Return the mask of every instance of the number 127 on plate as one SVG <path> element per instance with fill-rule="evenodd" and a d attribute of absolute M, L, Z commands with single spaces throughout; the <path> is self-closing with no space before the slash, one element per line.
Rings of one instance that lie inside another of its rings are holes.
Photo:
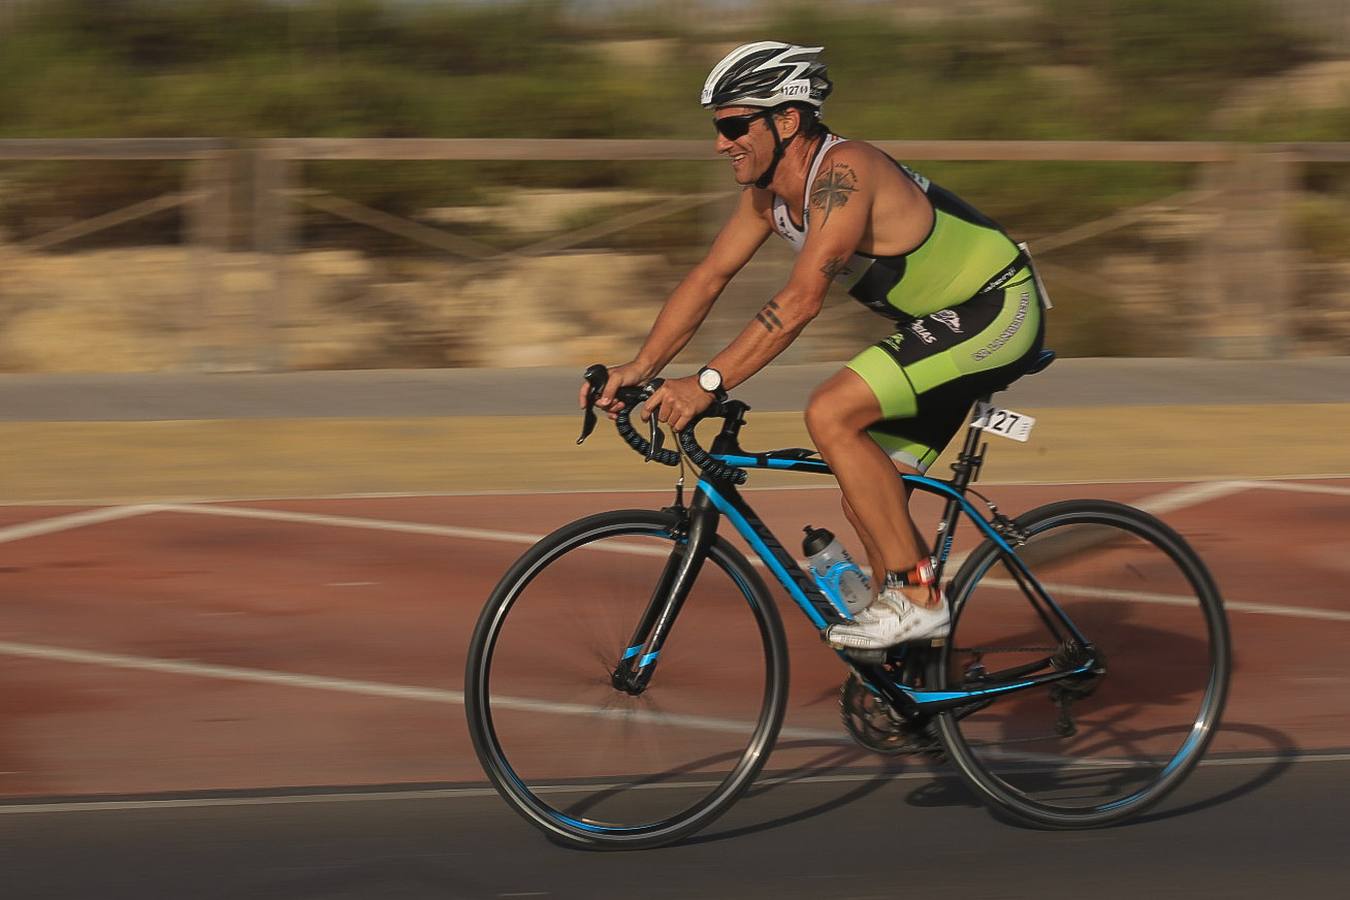
<path fill-rule="evenodd" d="M 993 434 L 1021 442 L 1026 442 L 1035 423 L 1035 417 L 983 403 L 977 403 L 975 410 L 975 417 L 972 426 Z"/>

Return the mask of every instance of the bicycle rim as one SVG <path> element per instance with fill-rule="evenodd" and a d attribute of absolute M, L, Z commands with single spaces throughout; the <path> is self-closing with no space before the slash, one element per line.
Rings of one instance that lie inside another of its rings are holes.
<path fill-rule="evenodd" d="M 763 765 L 781 722 L 786 694 L 786 657 L 781 624 L 763 585 L 738 552 L 716 541 L 657 659 L 650 687 L 636 698 L 613 687 L 610 676 L 622 658 L 639 656 L 629 642 L 677 542 L 670 514 L 627 510 L 585 519 L 541 541 L 502 579 L 485 609 L 473 639 L 466 678 L 466 705 L 471 735 L 486 772 L 510 805 L 556 840 L 590 847 L 635 848 L 670 842 L 701 828 L 732 803 Z"/>
<path fill-rule="evenodd" d="M 952 758 L 975 789 L 996 806 L 1024 820 L 1052 827 L 1083 827 L 1105 824 L 1143 811 L 1171 791 L 1199 760 L 1216 728 L 1224 702 L 1229 671 L 1228 632 L 1220 598 L 1202 563 L 1175 532 L 1148 514 L 1108 501 L 1068 501 L 1033 510 L 1016 521 L 1030 539 L 1016 553 L 1090 644 L 1093 652 L 1065 656 L 1071 632 L 1054 633 L 1020 589 L 1014 568 L 998 545 L 987 541 L 969 558 L 952 585 L 953 631 L 937 672 L 948 688 L 969 690 L 1026 679 L 1015 670 L 1058 652 L 1064 671 L 1095 661 L 1098 673 L 1011 693 L 985 706 L 943 713 L 938 724 Z"/>

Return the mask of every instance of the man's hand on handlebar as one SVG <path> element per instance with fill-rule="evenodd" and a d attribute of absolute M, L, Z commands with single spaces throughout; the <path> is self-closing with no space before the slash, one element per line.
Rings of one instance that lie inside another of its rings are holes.
<path fill-rule="evenodd" d="M 633 361 L 608 369 L 608 378 L 595 406 L 606 413 L 611 420 L 615 419 L 617 413 L 624 408 L 623 402 L 616 400 L 615 395 L 620 388 L 643 384 L 652 379 L 645 367 Z M 583 381 L 579 393 L 579 408 L 585 408 L 588 394 L 591 388 L 589 382 Z"/>
<path fill-rule="evenodd" d="M 640 415 L 643 421 L 648 421 L 655 407 L 660 422 L 667 424 L 675 431 L 681 431 L 700 414 L 713 404 L 715 397 L 700 387 L 694 375 L 683 378 L 666 380 L 643 406 Z"/>
<path fill-rule="evenodd" d="M 615 420 L 620 435 L 628 445 L 651 461 L 670 466 L 681 465 L 680 452 L 662 447 L 658 422 L 665 422 L 675 431 L 682 451 L 706 476 L 728 479 L 735 484 L 745 483 L 747 472 L 712 457 L 699 445 L 689 424 L 714 406 L 714 397 L 698 386 L 696 376 L 670 381 L 657 378 L 640 384 L 614 388 L 609 393 L 612 398 L 621 393 L 625 400 L 611 399 L 607 412 L 611 420 Z M 580 397 L 584 413 L 582 430 L 576 444 L 582 444 L 592 432 L 597 421 L 593 405 L 586 405 L 592 393 L 599 399 L 602 388 L 615 382 L 602 364 L 593 364 L 584 373 L 585 386 Z M 732 402 L 724 406 L 718 405 L 713 415 L 735 417 L 735 429 L 743 423 L 743 414 L 748 408 L 744 403 Z M 645 438 L 635 429 L 626 406 L 642 404 L 642 419 L 651 423 L 651 435 Z M 655 408 L 657 418 L 654 422 L 650 417 Z"/>

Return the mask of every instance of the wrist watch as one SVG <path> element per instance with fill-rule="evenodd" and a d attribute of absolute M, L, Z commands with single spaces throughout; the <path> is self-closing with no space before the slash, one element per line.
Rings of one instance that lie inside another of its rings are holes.
<path fill-rule="evenodd" d="M 714 399 L 719 402 L 724 402 L 727 398 L 727 392 L 722 388 L 723 380 L 722 375 L 718 370 L 705 366 L 697 372 L 697 380 L 700 388 L 713 395 Z"/>

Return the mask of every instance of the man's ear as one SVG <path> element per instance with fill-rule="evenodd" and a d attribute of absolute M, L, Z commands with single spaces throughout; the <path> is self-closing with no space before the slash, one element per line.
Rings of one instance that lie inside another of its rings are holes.
<path fill-rule="evenodd" d="M 788 107 L 774 114 L 776 127 L 781 138 L 785 141 L 800 131 L 801 125 L 801 111 L 794 107 Z"/>

